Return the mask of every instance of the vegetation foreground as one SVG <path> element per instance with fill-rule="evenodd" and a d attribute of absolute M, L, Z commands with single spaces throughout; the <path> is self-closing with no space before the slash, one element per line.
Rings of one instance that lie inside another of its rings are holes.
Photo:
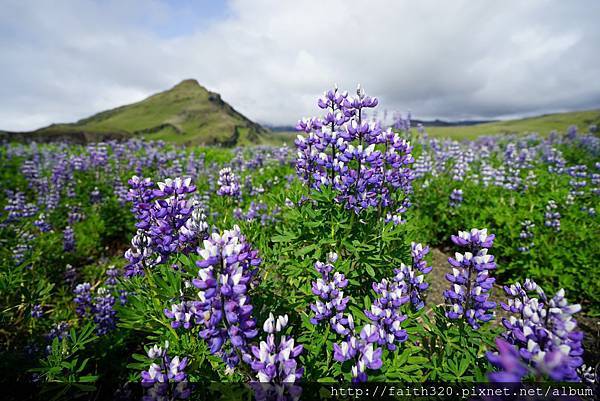
<path fill-rule="evenodd" d="M 338 381 L 467 382 L 496 381 L 595 381 L 594 366 L 598 363 L 596 319 L 600 313 L 600 223 L 597 211 L 600 192 L 600 140 L 592 126 L 584 133 L 571 126 L 565 134 L 480 137 L 472 141 L 430 139 L 422 128 L 412 129 L 408 120 L 393 131 L 363 117 L 379 103 L 360 89 L 352 96 L 334 89 L 317 101 L 324 116 L 300 120 L 295 146 L 224 149 L 173 146 L 160 142 L 135 140 L 78 145 L 4 144 L 0 149 L 0 206 L 0 309 L 1 372 L 5 380 L 24 382 L 60 382 L 112 387 L 131 380 L 149 387 L 170 383 Z M 452 251 L 445 266 L 432 265 L 430 247 Z M 433 277 L 443 277 L 446 289 L 433 294 Z M 589 328 L 582 332 L 582 317 Z"/>

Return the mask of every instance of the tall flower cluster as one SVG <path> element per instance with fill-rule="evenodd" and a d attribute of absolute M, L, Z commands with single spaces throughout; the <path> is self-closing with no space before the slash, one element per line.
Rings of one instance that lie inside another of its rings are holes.
<path fill-rule="evenodd" d="M 209 226 L 207 222 L 207 217 L 204 209 L 199 202 L 195 201 L 193 207 L 192 213 L 190 217 L 180 229 L 179 233 L 181 237 L 185 242 L 192 243 L 198 242 L 199 239 L 203 239 L 207 237 L 209 233 Z"/>
<path fill-rule="evenodd" d="M 259 382 L 280 383 L 292 383 L 300 379 L 303 373 L 303 368 L 299 368 L 296 359 L 303 350 L 303 345 L 296 345 L 293 338 L 281 334 L 278 342 L 275 335 L 282 332 L 288 323 L 288 315 L 275 317 L 271 313 L 263 326 L 263 330 L 267 335 L 266 341 L 261 341 L 258 346 L 254 345 L 251 348 L 254 358 L 251 363 L 251 368 L 256 372 L 256 376 Z"/>
<path fill-rule="evenodd" d="M 237 225 L 231 230 L 225 230 L 222 234 L 214 233 L 204 241 L 203 246 L 199 251 L 201 259 L 195 263 L 199 267 L 198 278 L 193 280 L 193 285 L 198 288 L 199 301 L 195 305 L 196 312 L 200 317 L 202 328 L 198 335 L 207 342 L 212 354 L 219 353 L 227 364 L 232 367 L 238 364 L 241 356 L 247 363 L 250 359 L 250 352 L 247 341 L 257 336 L 256 321 L 252 315 L 253 309 L 248 292 L 257 271 L 257 267 L 261 261 L 256 250 L 252 249 Z"/>
<path fill-rule="evenodd" d="M 125 267 L 124 275 L 127 277 L 144 274 L 144 269 L 156 265 L 156 257 L 153 251 L 151 238 L 141 229 L 138 229 L 131 241 L 131 247 L 126 251 L 124 256 L 129 262 Z"/>
<path fill-rule="evenodd" d="M 412 266 L 401 264 L 400 268 L 395 270 L 395 275 L 393 280 L 400 285 L 404 294 L 409 295 L 411 304 L 415 310 L 419 310 L 423 308 L 425 304 L 424 297 L 424 293 L 430 285 L 424 279 L 426 274 L 432 271 L 432 267 L 428 265 L 424 258 L 429 252 L 429 247 L 419 243 L 411 242 L 411 248 Z"/>
<path fill-rule="evenodd" d="M 488 272 L 496 267 L 493 256 L 487 253 L 493 244 L 494 234 L 488 235 L 487 230 L 472 229 L 470 232 L 462 231 L 451 237 L 453 243 L 462 248 L 467 248 L 464 253 L 455 252 L 455 258 L 449 258 L 448 261 L 452 267 L 452 273 L 447 273 L 445 277 L 451 283 L 451 287 L 444 291 L 447 309 L 446 316 L 452 320 L 465 319 L 474 329 L 478 329 L 481 323 L 487 322 L 493 318 L 493 310 L 496 306 L 495 302 L 488 301 L 489 291 L 496 280 L 490 276 Z"/>
<path fill-rule="evenodd" d="M 158 190 L 154 190 L 155 203 L 152 211 L 153 219 L 149 232 L 155 250 L 159 255 L 158 263 L 164 263 L 170 255 L 186 245 L 183 244 L 185 238 L 181 238 L 180 231 L 192 214 L 192 201 L 188 199 L 186 195 L 195 192 L 196 188 L 191 182 L 191 178 L 182 179 L 177 177 L 175 180 L 167 179 L 163 182 L 158 182 Z"/>
<path fill-rule="evenodd" d="M 453 189 L 449 197 L 449 205 L 452 207 L 457 207 L 461 205 L 463 201 L 463 191 L 460 189 Z"/>
<path fill-rule="evenodd" d="M 77 269 L 73 266 L 70 264 L 66 264 L 64 273 L 63 274 L 63 278 L 68 287 L 72 287 L 74 284 L 77 278 Z"/>
<path fill-rule="evenodd" d="M 188 357 L 180 358 L 179 356 L 171 357 L 168 354 L 169 343 L 167 341 L 164 348 L 155 345 L 148 350 L 147 353 L 148 357 L 153 360 L 148 370 L 141 372 L 141 384 L 145 387 L 149 387 L 155 384 L 165 384 L 171 382 L 184 382 L 187 378 L 187 374 L 185 373 L 185 369 L 188 363 Z"/>
<path fill-rule="evenodd" d="M 32 243 L 35 238 L 35 235 L 29 232 L 19 230 L 17 233 L 18 242 L 15 246 L 12 251 L 13 260 L 16 265 L 21 265 L 27 260 L 27 256 L 33 248 L 33 244 Z"/>
<path fill-rule="evenodd" d="M 402 314 L 400 310 L 401 306 L 410 301 L 410 296 L 406 289 L 403 281 L 398 282 L 384 279 L 379 283 L 373 283 L 372 288 L 378 296 L 371 305 L 370 310 L 365 310 L 365 315 L 372 321 L 373 325 L 377 330 L 377 345 L 385 346 L 392 351 L 396 349 L 396 344 L 400 344 L 408 339 L 408 335 L 406 331 L 401 328 L 401 323 L 406 319 L 406 315 Z"/>
<path fill-rule="evenodd" d="M 24 192 L 16 192 L 10 191 L 7 194 L 8 203 L 3 209 L 8 212 L 6 222 L 15 222 L 23 218 L 30 217 L 37 211 L 31 208 L 26 205 L 26 200 Z"/>
<path fill-rule="evenodd" d="M 333 266 L 338 257 L 336 253 L 330 253 L 328 257 L 328 263 L 316 262 L 315 267 L 322 277 L 312 284 L 312 292 L 320 298 L 315 304 L 311 304 L 311 308 L 315 314 L 311 320 L 312 324 L 318 324 L 327 319 L 333 331 L 345 339 L 339 344 L 333 344 L 334 359 L 341 363 L 353 359 L 352 374 L 353 382 L 363 382 L 367 380 L 367 369 L 379 369 L 382 365 L 381 355 L 382 349 L 378 348 L 378 344 L 388 344 L 388 347 L 393 347 L 395 341 L 400 342 L 404 340 L 404 333 L 399 327 L 399 321 L 404 319 L 397 313 L 393 316 L 387 314 L 393 311 L 381 305 L 388 300 L 382 299 L 388 294 L 383 294 L 385 289 L 374 284 L 383 296 L 376 307 L 365 313 L 370 313 L 373 321 L 377 322 L 379 326 L 369 324 L 364 326 L 358 335 L 355 329 L 353 316 L 349 314 L 344 314 L 350 297 L 344 297 L 343 290 L 348 284 L 348 280 L 339 271 L 332 274 Z M 390 297 L 395 299 L 395 294 Z"/>
<path fill-rule="evenodd" d="M 217 195 L 221 196 L 237 198 L 241 196 L 241 189 L 239 179 L 237 175 L 228 167 L 219 170 L 219 177 L 217 183 L 219 187 L 217 191 Z"/>
<path fill-rule="evenodd" d="M 353 360 L 353 365 L 351 369 L 352 375 L 352 382 L 366 382 L 368 378 L 367 373 L 367 369 L 375 370 L 379 369 L 383 365 L 382 356 L 382 349 L 376 345 L 380 342 L 379 329 L 375 326 L 370 324 L 364 325 L 359 334 L 356 333 L 351 315 L 349 317 L 349 332 L 345 340 L 339 344 L 334 343 L 333 347 L 334 351 L 334 359 L 339 362 L 344 362 L 349 360 Z"/>
<path fill-rule="evenodd" d="M 182 327 L 187 330 L 191 328 L 196 324 L 200 324 L 202 321 L 199 309 L 198 301 L 183 301 L 179 303 L 172 304 L 170 308 L 165 308 L 164 313 L 167 318 L 172 319 L 171 326 L 176 329 Z"/>
<path fill-rule="evenodd" d="M 529 252 L 534 245 L 533 238 L 534 236 L 533 229 L 535 226 L 535 224 L 529 220 L 524 220 L 526 221 L 521 222 L 521 231 L 519 235 L 519 242 L 518 251 L 524 253 Z"/>
<path fill-rule="evenodd" d="M 96 332 L 98 336 L 104 335 L 116 328 L 116 311 L 114 310 L 115 298 L 107 288 L 101 287 L 96 292 L 96 294 L 92 308 L 93 319 L 96 324 Z"/>
<path fill-rule="evenodd" d="M 63 231 L 63 248 L 65 252 L 73 252 L 75 249 L 76 244 L 75 243 L 75 237 L 73 228 L 70 226 L 66 226 L 64 230 Z"/>
<path fill-rule="evenodd" d="M 69 332 L 70 328 L 69 322 L 62 321 L 57 323 L 51 328 L 46 337 L 50 343 L 55 337 L 62 341 L 64 339 L 70 336 Z"/>
<path fill-rule="evenodd" d="M 73 292 L 75 296 L 73 300 L 76 306 L 76 312 L 81 318 L 91 316 L 96 324 L 96 333 L 99 335 L 105 335 L 116 327 L 116 311 L 114 310 L 115 298 L 107 288 L 101 287 L 96 290 L 94 298 L 92 297 L 91 286 L 88 282 L 77 285 Z"/>
<path fill-rule="evenodd" d="M 110 287 L 115 287 L 113 286 L 117 285 L 117 281 L 119 276 L 119 269 L 118 269 L 113 265 L 112 265 L 107 268 L 106 273 L 107 279 L 105 280 L 105 284 Z"/>
<path fill-rule="evenodd" d="M 38 304 L 34 304 L 31 308 L 30 315 L 32 318 L 39 319 L 43 317 L 44 313 L 42 305 Z"/>
<path fill-rule="evenodd" d="M 510 351 L 511 355 L 517 352 L 515 357 L 526 369 L 521 377 L 529 373 L 545 376 L 557 381 L 581 381 L 577 371 L 583 363 L 582 357 L 583 349 L 582 345 L 583 333 L 577 330 L 577 322 L 572 316 L 581 309 L 580 304 L 569 304 L 565 297 L 565 292 L 561 289 L 552 298 L 548 298 L 542 288 L 533 281 L 528 279 L 523 284 L 517 283 L 510 286 L 505 286 L 504 290 L 508 297 L 508 302 L 500 304 L 504 310 L 513 314 L 508 319 L 504 318 L 502 322 L 506 330 L 503 334 L 503 339 L 516 347 L 516 351 Z"/>
<path fill-rule="evenodd" d="M 150 178 L 144 178 L 136 176 L 133 176 L 128 182 L 130 186 L 127 197 L 128 201 L 132 202 L 132 211 L 136 219 L 136 227 L 143 230 L 146 230 L 150 228 L 152 201 L 155 198 L 153 188 L 154 184 Z"/>
<path fill-rule="evenodd" d="M 320 298 L 315 303 L 310 305 L 311 309 L 315 314 L 311 319 L 312 324 L 318 324 L 323 321 L 327 320 L 334 331 L 341 335 L 346 335 L 348 331 L 347 327 L 348 321 L 344 314 L 350 297 L 344 297 L 343 289 L 348 285 L 348 281 L 343 274 L 336 272 L 332 274 L 333 267 L 332 263 L 337 262 L 337 254 L 330 252 L 327 264 L 319 261 L 315 263 L 315 268 L 321 277 L 312 283 L 312 293 Z"/>
<path fill-rule="evenodd" d="M 559 212 L 557 211 L 558 207 L 557 203 L 553 200 L 549 200 L 546 206 L 545 219 L 545 226 L 550 227 L 556 231 L 560 231 L 560 222 L 561 216 Z"/>
<path fill-rule="evenodd" d="M 46 214 L 44 213 L 40 213 L 34 222 L 34 224 L 40 231 L 41 232 L 48 232 L 52 230 L 52 226 L 48 223 Z"/>
<path fill-rule="evenodd" d="M 323 118 L 302 119 L 295 128 L 305 134 L 298 135 L 296 142 L 297 150 L 296 170 L 301 180 L 312 188 L 330 187 L 336 191 L 336 201 L 358 214 L 367 209 L 375 209 L 393 215 L 389 220 L 400 221 L 395 215 L 402 213 L 407 206 L 407 198 L 412 189 L 411 185 L 414 175 L 410 167 L 414 160 L 411 154 L 412 149 L 411 144 L 389 129 L 384 131 L 378 123 L 368 122 L 364 116 L 366 109 L 373 108 L 378 104 L 378 100 L 366 95 L 359 85 L 355 98 L 348 96 L 347 92 L 340 93 L 336 88 L 327 92 L 318 101 L 318 106 L 327 112 Z"/>
<path fill-rule="evenodd" d="M 185 251 L 204 237 L 205 233 L 202 219 L 203 213 L 199 212 L 193 215 L 194 207 L 188 195 L 195 192 L 196 188 L 191 182 L 191 178 L 184 178 L 167 179 L 163 182 L 157 182 L 157 190 L 150 179 L 133 176 L 129 181 L 130 187 L 128 198 L 133 204 L 132 210 L 137 220 L 136 225 L 138 231 L 132 242 L 132 247 L 126 252 L 125 256 L 130 262 L 126 268 L 126 275 L 139 274 L 146 268 L 156 264 L 165 263 L 171 254 L 178 251 Z"/>
<path fill-rule="evenodd" d="M 91 284 L 87 283 L 78 284 L 73 292 L 75 296 L 73 300 L 76 305 L 76 313 L 82 317 L 86 316 L 91 308 L 92 303 L 91 288 Z"/>

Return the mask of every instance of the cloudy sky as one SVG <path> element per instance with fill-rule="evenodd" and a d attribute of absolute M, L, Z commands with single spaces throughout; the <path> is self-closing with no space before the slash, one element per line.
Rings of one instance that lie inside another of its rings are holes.
<path fill-rule="evenodd" d="M 43 1 L 3 0 L 0 9 L 0 129 L 28 130 L 56 122 L 69 122 L 112 107 L 137 101 L 151 94 L 166 89 L 186 78 L 194 78 L 252 119 L 266 124 L 291 125 L 300 117 L 316 114 L 315 97 L 335 83 L 342 88 L 352 89 L 360 82 L 368 94 L 380 97 L 380 108 L 395 111 L 411 110 L 417 118 L 493 118 L 600 107 L 600 1 L 559 1 L 542 0 L 520 1 L 396 1 L 330 1 L 235 0 L 222 3 L 216 0 L 190 1 L 116 0 L 112 1 L 62 0 Z"/>

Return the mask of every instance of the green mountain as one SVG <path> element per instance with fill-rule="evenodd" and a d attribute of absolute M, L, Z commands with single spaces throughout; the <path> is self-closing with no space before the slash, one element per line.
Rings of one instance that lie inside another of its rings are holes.
<path fill-rule="evenodd" d="M 42 141 L 65 139 L 77 142 L 86 142 L 111 139 L 122 139 L 133 136 L 142 136 L 147 139 L 161 139 L 176 143 L 231 146 L 263 143 L 268 130 L 251 121 L 222 100 L 218 93 L 210 92 L 195 80 L 189 79 L 181 82 L 169 90 L 155 94 L 139 102 L 102 112 L 74 123 L 54 124 L 31 132 L 21 133 L 5 133 L 9 138 Z"/>

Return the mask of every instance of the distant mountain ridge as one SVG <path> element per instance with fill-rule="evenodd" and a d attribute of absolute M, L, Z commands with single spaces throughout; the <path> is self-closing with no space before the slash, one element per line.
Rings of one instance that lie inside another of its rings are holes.
<path fill-rule="evenodd" d="M 111 139 L 125 139 L 130 137 L 143 136 L 149 139 L 162 139 L 177 143 L 230 146 L 262 143 L 265 136 L 269 131 L 240 113 L 222 99 L 218 93 L 209 91 L 193 79 L 186 79 L 170 89 L 150 96 L 142 101 L 101 112 L 73 123 L 55 124 L 29 132 L 5 132 L 3 136 L 10 139 L 33 140 L 42 142 L 60 140 L 83 143 Z"/>
<path fill-rule="evenodd" d="M 411 119 L 411 125 L 414 126 L 421 124 L 424 126 L 435 127 L 463 126 L 468 126 L 489 123 L 499 121 L 497 120 L 463 120 L 451 121 L 438 119 L 432 120 L 425 120 Z"/>
<path fill-rule="evenodd" d="M 425 126 L 434 127 L 441 127 L 462 126 L 466 126 L 482 124 L 496 122 L 500 120 L 464 120 L 452 121 L 437 119 L 433 120 L 429 120 L 411 119 L 411 126 L 416 127 L 419 123 Z M 291 125 L 272 125 L 264 124 L 268 129 L 274 132 L 284 132 L 295 131 L 295 127 Z"/>
<path fill-rule="evenodd" d="M 439 120 L 425 120 L 411 119 L 411 124 L 414 129 L 419 122 L 424 125 L 426 133 L 432 137 L 458 139 L 456 140 L 474 139 L 482 135 L 497 135 L 517 133 L 531 133 L 536 132 L 544 136 L 555 130 L 560 133 L 565 133 L 569 126 L 574 125 L 582 132 L 587 132 L 590 126 L 600 127 L 600 109 L 545 114 L 539 116 L 508 120 L 485 121 L 477 120 L 449 121 Z M 270 136 L 272 142 L 288 143 L 292 142 L 298 133 L 292 125 L 288 126 L 268 126 L 271 131 Z M 598 127 L 594 132 L 598 136 Z"/>

